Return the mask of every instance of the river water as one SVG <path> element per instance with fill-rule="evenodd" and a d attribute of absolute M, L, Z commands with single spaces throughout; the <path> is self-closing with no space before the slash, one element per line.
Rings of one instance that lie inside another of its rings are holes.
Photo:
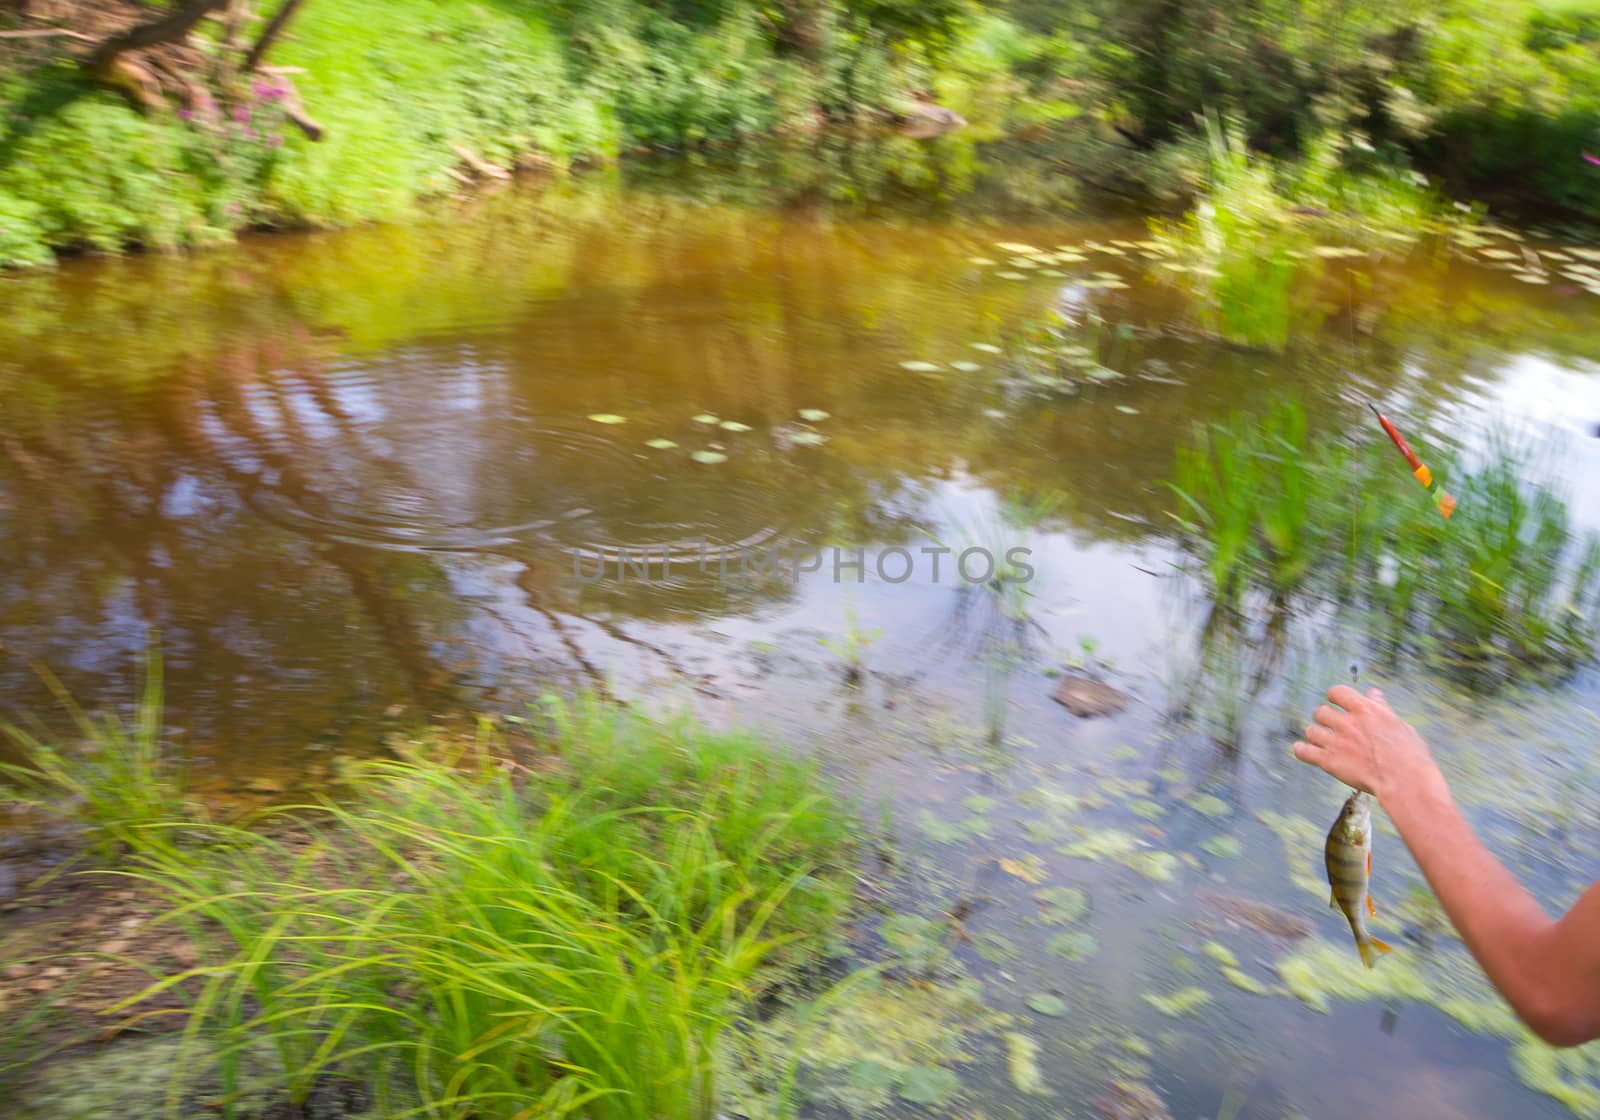
<path fill-rule="evenodd" d="M 1600 1058 L 1585 1051 L 1561 1066 L 1514 1030 L 1430 912 L 1415 869 L 1392 833 L 1379 831 L 1375 889 L 1397 954 L 1366 977 L 1321 884 L 1320 839 L 1342 796 L 1331 780 L 1293 764 L 1286 749 L 1321 691 L 1366 656 L 1359 634 L 1323 633 L 1302 645 L 1265 700 L 1234 671 L 1200 670 L 1196 590 L 1181 575 L 1165 475 L 1192 427 L 1294 390 L 1318 417 L 1367 424 L 1366 397 L 1436 435 L 1518 426 L 1570 483 L 1577 519 L 1600 525 L 1600 297 L 1564 281 L 1532 286 L 1484 260 L 1421 250 L 1334 272 L 1317 334 L 1280 355 L 1224 346 L 1192 329 L 1186 298 L 1126 247 L 1071 268 L 1008 271 L 1000 244 L 1132 246 L 1147 236 L 1142 218 L 1075 209 L 1047 159 L 1007 157 L 952 138 L 666 162 L 503 191 L 399 227 L 262 237 L 190 258 L 83 260 L 0 284 L 0 709 L 50 719 L 51 703 L 27 659 L 47 665 L 88 705 L 128 703 L 147 647 L 163 651 L 169 723 L 202 788 L 220 801 L 315 791 L 341 755 L 459 711 L 515 711 L 544 692 L 581 688 L 766 729 L 823 759 L 870 807 L 886 802 L 904 871 L 853 937 L 861 957 L 936 949 L 925 983 L 980 997 L 902 1013 L 949 1016 L 949 1047 L 885 1038 L 846 1063 L 820 1057 L 806 1068 L 822 1109 L 921 1116 L 928 1108 L 870 1089 L 878 1070 L 941 1063 L 959 1073 L 951 1116 L 1385 1116 L 1474 1117 L 1600 1115 Z M 1361 669 L 1429 732 L 1473 817 L 1550 906 L 1564 905 L 1600 868 L 1593 672 L 1555 689 L 1473 701 L 1416 671 Z M 1029 392 L 1013 376 L 1019 326 L 1056 308 L 1104 323 L 1101 359 L 1125 375 L 1070 398 Z M 1081 720 L 1050 699 L 1060 674 L 1086 665 L 1133 698 L 1115 717 Z M 1033 571 L 1021 625 L 984 586 L 984 561 L 1018 548 Z M 1018 1075 L 1018 1036 L 1035 1046 L 1042 1085 Z M 1097 271 L 1127 286 L 1081 286 Z"/>

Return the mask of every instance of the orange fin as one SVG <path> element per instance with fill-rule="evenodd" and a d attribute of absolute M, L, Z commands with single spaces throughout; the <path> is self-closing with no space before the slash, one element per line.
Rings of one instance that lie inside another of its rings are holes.
<path fill-rule="evenodd" d="M 1366 903 L 1369 915 L 1375 917 L 1376 915 L 1376 910 L 1374 901 L 1370 893 L 1366 897 Z"/>
<path fill-rule="evenodd" d="M 1364 940 L 1358 940 L 1357 947 L 1363 964 L 1369 969 L 1374 968 L 1378 955 L 1393 952 L 1392 947 L 1379 939 L 1370 935 Z"/>
<path fill-rule="evenodd" d="M 1370 879 L 1372 872 L 1372 857 L 1370 849 L 1367 853 L 1366 862 L 1366 873 L 1369 879 Z"/>

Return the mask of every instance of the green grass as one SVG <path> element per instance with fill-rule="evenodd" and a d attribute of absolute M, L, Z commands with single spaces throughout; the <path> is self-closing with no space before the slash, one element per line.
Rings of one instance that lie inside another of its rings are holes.
<path fill-rule="evenodd" d="M 1373 614 L 1372 629 L 1392 656 L 1412 655 L 1477 687 L 1493 687 L 1511 679 L 1556 677 L 1594 655 L 1600 602 L 1600 538 L 1575 530 L 1560 492 L 1526 455 L 1498 439 L 1475 468 L 1440 447 L 1418 446 L 1440 482 L 1460 503 L 1452 519 L 1444 520 L 1381 437 L 1354 441 L 1312 430 L 1300 405 L 1285 401 L 1263 416 L 1242 415 L 1197 429 L 1191 444 L 1178 450 L 1172 481 L 1180 538 L 1212 600 L 1227 612 L 1245 613 L 1260 596 L 1274 609 L 1330 603 Z"/>
<path fill-rule="evenodd" d="M 852 816 L 824 792 L 813 766 L 741 735 L 712 733 L 684 718 L 655 722 L 587 700 L 568 706 L 549 702 L 534 719 L 542 752 L 515 762 L 488 737 L 452 753 L 444 743 L 419 743 L 397 760 L 364 764 L 352 777 L 355 798 L 296 818 L 313 836 L 308 844 L 219 828 L 203 859 L 170 845 L 144 848 L 137 873 L 173 900 L 166 920 L 184 927 L 209 960 L 191 978 L 198 989 L 186 1033 L 190 1060 L 173 1081 L 173 1102 L 210 1061 L 220 1062 L 223 1086 L 241 1086 L 251 1057 L 270 1044 L 280 1088 L 295 1103 L 326 1077 L 356 1078 L 379 1095 L 382 1114 L 468 1117 L 710 1118 L 719 1109 L 719 1069 L 773 962 L 812 946 L 849 902 Z"/>
<path fill-rule="evenodd" d="M 107 860 L 121 851 L 160 841 L 167 828 L 187 815 L 181 774 L 163 739 L 162 670 L 158 654 L 147 657 L 143 689 L 131 723 L 114 715 L 85 713 L 53 674 L 39 666 L 39 675 L 75 725 L 80 741 L 67 747 L 46 743 L 46 732 L 8 725 L 1 729 L 25 756 L 21 764 L 0 764 L 0 798 L 64 818 L 80 827 L 93 854 Z"/>

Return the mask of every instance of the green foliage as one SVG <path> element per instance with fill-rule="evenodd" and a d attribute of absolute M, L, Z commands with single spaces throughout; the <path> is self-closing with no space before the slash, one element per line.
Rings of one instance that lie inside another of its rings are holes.
<path fill-rule="evenodd" d="M 95 854 L 108 860 L 121 850 L 162 842 L 165 829 L 186 817 L 181 778 L 165 749 L 162 723 L 163 703 L 162 674 L 159 656 L 153 653 L 147 659 L 144 686 L 131 723 L 114 716 L 89 714 L 77 705 L 60 681 L 45 668 L 38 672 L 76 726 L 82 741 L 72 747 L 49 746 L 40 736 L 15 726 L 6 726 L 3 731 L 25 755 L 23 764 L 0 764 L 0 799 L 9 799 L 67 819 L 81 827 Z"/>
<path fill-rule="evenodd" d="M 1456 216 L 1418 175 L 1361 158 L 1366 147 L 1360 138 L 1318 134 L 1301 160 L 1284 164 L 1250 151 L 1236 121 L 1224 127 L 1215 117 L 1207 117 L 1208 169 L 1202 190 L 1192 209 L 1179 221 L 1152 220 L 1152 232 L 1167 258 L 1161 268 L 1196 296 L 1202 325 L 1228 341 L 1276 350 L 1287 348 L 1294 336 L 1313 328 L 1323 312 L 1316 282 L 1324 257 L 1361 254 L 1364 247 L 1404 249 L 1421 237 L 1452 224 Z"/>
<path fill-rule="evenodd" d="M 779 949 L 827 929 L 849 899 L 850 818 L 822 793 L 813 767 L 737 734 L 713 734 L 682 718 L 658 724 L 587 699 L 569 707 L 549 701 L 532 724 L 551 753 L 519 765 L 502 756 L 487 736 L 453 753 L 438 741 L 404 749 L 400 760 L 366 764 L 353 774 L 354 801 L 317 811 L 308 844 L 218 829 L 219 845 L 199 861 L 171 847 L 145 848 L 141 874 L 174 901 L 167 920 L 183 925 L 209 959 L 185 1037 L 192 1056 L 178 1076 L 197 1077 L 207 1055 L 220 1055 L 224 1086 L 237 1081 L 245 1056 L 270 1043 L 285 1091 L 297 1107 L 317 1080 L 334 1071 L 373 1087 L 386 1114 L 407 1105 L 439 1117 L 583 1116 L 592 1118 L 711 1117 L 717 1112 L 719 1057 L 761 986 L 760 971 Z"/>

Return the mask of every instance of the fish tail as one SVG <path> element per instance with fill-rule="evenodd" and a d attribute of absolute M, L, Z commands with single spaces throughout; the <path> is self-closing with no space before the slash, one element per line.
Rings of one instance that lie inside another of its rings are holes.
<path fill-rule="evenodd" d="M 1374 969 L 1378 955 L 1392 953 L 1392 947 L 1378 938 L 1370 936 L 1358 941 L 1358 948 L 1363 964 L 1369 969 Z"/>

